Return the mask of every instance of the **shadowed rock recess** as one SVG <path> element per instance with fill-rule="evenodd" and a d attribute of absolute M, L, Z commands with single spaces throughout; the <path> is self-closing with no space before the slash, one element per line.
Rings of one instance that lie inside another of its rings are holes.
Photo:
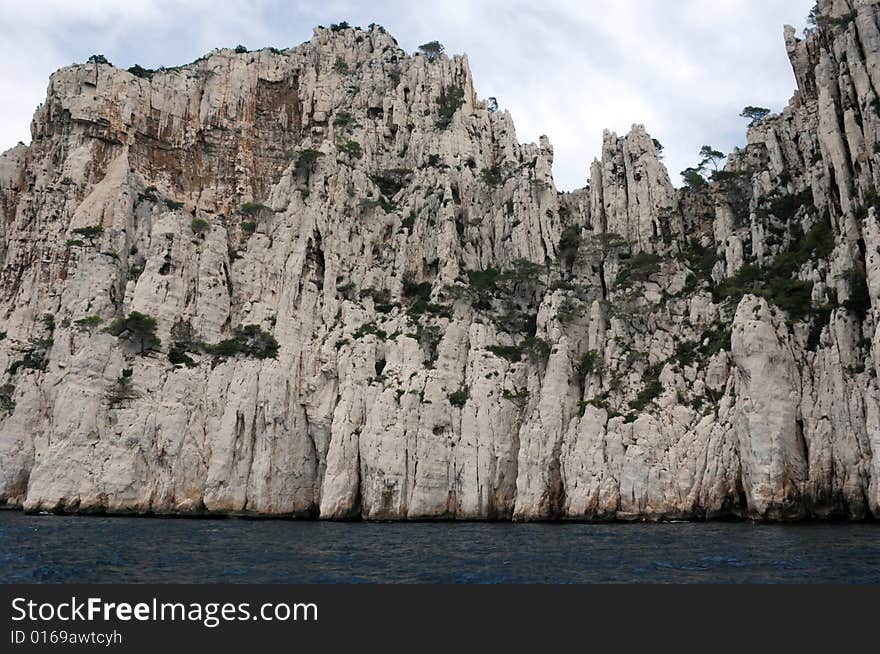
<path fill-rule="evenodd" d="M 784 36 L 799 86 L 788 108 L 750 128 L 747 148 L 733 152 L 723 172 L 703 188 L 674 190 L 652 139 L 641 125 L 622 138 L 608 132 L 586 188 L 562 194 L 553 187 L 551 144 L 519 144 L 510 115 L 477 98 L 466 58 L 406 54 L 381 27 L 316 29 L 312 40 L 291 50 L 219 50 L 182 68 L 127 72 L 97 59 L 57 71 L 32 123 L 33 143 L 12 148 L 0 160 L 0 503 L 30 511 L 184 514 L 218 513 L 329 518 L 583 520 L 871 518 L 880 516 L 880 219 L 880 19 L 875 1 L 823 0 L 817 30 L 800 41 L 789 27 Z"/>

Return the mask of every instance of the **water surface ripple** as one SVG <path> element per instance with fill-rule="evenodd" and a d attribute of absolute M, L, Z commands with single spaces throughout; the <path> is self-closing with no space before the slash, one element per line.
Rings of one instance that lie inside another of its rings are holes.
<path fill-rule="evenodd" d="M 743 523 L 614 524 L 398 523 L 334 523 L 310 521 L 197 520 L 152 518 L 27 516 L 15 511 L 0 511 L 0 582 L 47 583 L 380 583 L 787 583 L 880 583 L 880 524 L 823 524 L 759 525 Z"/>

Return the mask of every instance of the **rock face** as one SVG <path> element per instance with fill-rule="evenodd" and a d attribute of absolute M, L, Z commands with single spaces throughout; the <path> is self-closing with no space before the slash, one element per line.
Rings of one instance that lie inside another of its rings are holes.
<path fill-rule="evenodd" d="M 608 134 L 587 188 L 566 194 L 554 190 L 550 143 L 518 144 L 511 117 L 477 98 L 466 59 L 407 55 L 383 29 L 318 28 L 311 41 L 291 50 L 218 51 L 179 69 L 127 72 L 97 61 L 57 71 L 32 124 L 33 140 L 0 156 L 0 502 L 30 511 L 259 514 L 347 519 L 580 519 L 880 517 L 880 331 L 877 326 L 880 292 L 880 22 L 875 1 L 822 0 L 818 29 L 801 41 L 787 28 L 786 43 L 800 87 L 785 112 L 754 124 L 746 146 L 707 187 L 674 190 L 652 139 L 640 125 L 623 138 Z"/>

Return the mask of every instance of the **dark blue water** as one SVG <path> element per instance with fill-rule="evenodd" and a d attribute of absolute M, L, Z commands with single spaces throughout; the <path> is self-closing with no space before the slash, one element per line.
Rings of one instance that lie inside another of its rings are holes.
<path fill-rule="evenodd" d="M 320 522 L 33 516 L 0 510 L 0 582 L 91 583 L 173 582 L 272 583 L 583 583 L 590 582 L 777 583 L 880 583 L 880 524 L 850 524 L 757 525 L 741 523 L 679 524 L 636 524 L 330 523 Z"/>

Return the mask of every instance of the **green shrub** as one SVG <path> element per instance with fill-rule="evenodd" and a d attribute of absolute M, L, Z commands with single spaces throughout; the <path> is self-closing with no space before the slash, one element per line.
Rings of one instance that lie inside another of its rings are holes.
<path fill-rule="evenodd" d="M 133 374 L 133 369 L 123 369 L 121 374 L 113 386 L 107 393 L 107 399 L 110 406 L 115 408 L 121 405 L 125 401 L 135 399 L 138 395 L 131 389 L 131 381 Z"/>
<path fill-rule="evenodd" d="M 108 328 L 107 332 L 123 340 L 138 344 L 142 355 L 147 350 L 159 347 L 161 343 L 156 334 L 157 321 L 151 317 L 136 311 L 131 311 L 128 316 L 114 320 Z"/>
<path fill-rule="evenodd" d="M 104 231 L 103 225 L 93 225 L 84 227 L 73 229 L 71 233 L 82 236 L 87 239 L 92 240 L 102 235 Z"/>
<path fill-rule="evenodd" d="M 210 226 L 208 222 L 202 219 L 195 218 L 191 222 L 191 228 L 194 234 L 201 234 L 209 230 Z"/>
<path fill-rule="evenodd" d="M 802 207 L 811 206 L 813 198 L 811 189 L 809 188 L 799 193 L 795 194 L 776 195 L 770 202 L 769 212 L 774 216 L 783 222 L 787 222 L 791 221 Z"/>
<path fill-rule="evenodd" d="M 750 128 L 755 126 L 760 123 L 771 113 L 770 110 L 765 108 L 752 106 L 746 106 L 739 116 L 750 120 L 748 127 Z"/>
<path fill-rule="evenodd" d="M 596 365 L 598 357 L 598 352 L 591 350 L 586 352 L 585 352 L 578 363 L 577 367 L 580 374 L 586 376 L 592 374 L 596 369 Z"/>
<path fill-rule="evenodd" d="M 464 407 L 469 397 L 469 387 L 465 385 L 448 395 L 448 400 L 452 406 L 460 408 Z"/>
<path fill-rule="evenodd" d="M 814 311 L 811 300 L 813 284 L 793 278 L 808 261 L 827 258 L 834 249 L 834 240 L 830 222 L 827 216 L 815 222 L 805 236 L 793 235 L 793 249 L 778 253 L 771 264 L 764 269 L 755 265 L 745 265 L 735 275 L 721 283 L 712 291 L 716 303 L 728 297 L 737 304 L 746 293 L 763 297 L 769 302 L 786 311 L 793 320 L 806 318 Z M 796 212 L 801 205 L 796 203 L 797 208 L 777 209 L 783 212 Z"/>
<path fill-rule="evenodd" d="M 440 129 L 447 129 L 452 122 L 454 115 L 465 102 L 464 97 L 464 89 L 453 85 L 445 86 L 437 100 L 439 107 L 438 111 L 439 115 L 435 125 Z"/>
<path fill-rule="evenodd" d="M 524 344 L 527 350 L 530 361 L 541 363 L 546 362 L 552 351 L 552 346 L 545 340 L 536 336 L 532 336 L 525 339 Z"/>
<path fill-rule="evenodd" d="M 378 339 L 383 341 L 387 339 L 387 333 L 383 330 L 379 328 L 373 323 L 368 323 L 363 325 L 353 334 L 353 338 L 356 340 L 360 339 L 368 335 L 375 335 Z"/>
<path fill-rule="evenodd" d="M 338 73 L 343 74 L 349 73 L 349 67 L 347 63 L 341 57 L 337 57 L 337 58 L 333 66 L 333 70 Z"/>
<path fill-rule="evenodd" d="M 0 387 L 0 412 L 11 414 L 14 411 L 16 404 L 13 399 L 15 391 L 15 385 L 7 383 Z"/>
<path fill-rule="evenodd" d="M 494 345 L 486 348 L 489 351 L 496 356 L 507 360 L 512 363 L 517 363 L 521 361 L 523 354 L 523 348 L 519 346 L 502 346 Z"/>
<path fill-rule="evenodd" d="M 852 269 L 841 274 L 840 277 L 848 283 L 849 287 L 849 298 L 843 302 L 843 306 L 851 313 L 858 317 L 863 322 L 871 306 L 869 289 L 865 272 L 859 269 Z"/>
<path fill-rule="evenodd" d="M 423 314 L 427 309 L 430 302 L 432 287 L 431 283 L 425 282 L 416 284 L 410 276 L 405 276 L 403 282 L 403 296 L 413 301 L 407 312 L 412 316 L 418 316 Z"/>
<path fill-rule="evenodd" d="M 482 179 L 487 186 L 492 187 L 496 187 L 502 184 L 504 180 L 500 169 L 498 165 L 495 166 L 483 168 L 481 172 Z"/>
<path fill-rule="evenodd" d="M 184 365 L 189 368 L 195 367 L 198 364 L 187 354 L 186 350 L 174 345 L 169 349 L 168 358 L 169 362 L 173 365 Z"/>
<path fill-rule="evenodd" d="M 262 204 L 254 202 L 246 202 L 240 207 L 239 213 L 245 215 L 252 216 L 256 215 L 265 210 L 270 211 L 268 207 Z"/>
<path fill-rule="evenodd" d="M 512 402 L 520 407 L 525 407 L 528 403 L 530 393 L 524 389 L 511 392 L 506 389 L 502 391 L 502 398 Z"/>
<path fill-rule="evenodd" d="M 73 323 L 79 328 L 90 332 L 104 322 L 103 319 L 97 315 L 91 315 L 77 320 Z"/>
<path fill-rule="evenodd" d="M 257 359 L 276 358 L 278 353 L 279 345 L 273 335 L 265 331 L 258 325 L 237 326 L 233 332 L 233 337 L 225 340 L 215 345 L 210 345 L 205 348 L 208 353 L 226 357 L 240 355 Z"/>
<path fill-rule="evenodd" d="M 353 158 L 360 159 L 363 155 L 363 151 L 360 144 L 356 141 L 349 139 L 336 145 L 338 149 Z"/>
<path fill-rule="evenodd" d="M 56 324 L 54 315 L 50 313 L 43 314 L 41 321 L 43 322 L 44 326 L 50 333 L 54 332 L 56 328 Z"/>
<path fill-rule="evenodd" d="M 394 169 L 388 169 L 370 176 L 371 181 L 377 186 L 382 194 L 388 198 L 393 198 L 400 191 L 406 187 L 412 174 L 411 169 L 399 168 Z"/>
<path fill-rule="evenodd" d="M 441 55 L 445 52 L 445 46 L 435 40 L 420 45 L 418 49 L 427 58 L 429 62 L 433 62 Z"/>
<path fill-rule="evenodd" d="M 659 379 L 659 369 L 653 368 L 646 372 L 644 388 L 638 394 L 635 400 L 630 403 L 630 409 L 634 412 L 641 412 L 663 392 L 663 386 Z"/>
<path fill-rule="evenodd" d="M 352 124 L 353 118 L 350 112 L 340 111 L 334 117 L 332 122 L 334 126 L 341 127 L 346 127 Z"/>
<path fill-rule="evenodd" d="M 581 243 L 581 230 L 579 225 L 570 225 L 564 229 L 561 235 L 557 250 L 559 258 L 567 268 L 571 268 L 577 258 Z"/>
<path fill-rule="evenodd" d="M 697 239 L 691 239 L 688 247 L 685 253 L 686 259 L 689 267 L 699 278 L 712 283 L 712 271 L 720 258 L 713 246 L 704 247 Z"/>
<path fill-rule="evenodd" d="M 323 156 L 323 153 L 319 150 L 312 148 L 307 148 L 296 154 L 296 162 L 294 165 L 294 170 L 296 174 L 301 175 L 311 174 L 314 170 L 319 157 Z"/>
<path fill-rule="evenodd" d="M 79 247 L 84 245 L 84 241 L 77 239 L 69 239 L 65 242 L 66 247 Z"/>
<path fill-rule="evenodd" d="M 499 270 L 493 267 L 489 267 L 484 271 L 465 271 L 471 286 L 478 290 L 490 291 L 495 289 L 500 274 Z"/>
<path fill-rule="evenodd" d="M 502 273 L 499 277 L 499 281 L 513 284 L 514 286 L 526 283 L 533 283 L 538 281 L 545 271 L 543 266 L 535 263 L 523 258 L 519 258 L 512 262 L 511 266 Z"/>
<path fill-rule="evenodd" d="M 257 225 L 255 222 L 249 221 L 245 221 L 241 223 L 241 227 L 244 232 L 248 234 L 252 234 L 256 231 Z"/>
<path fill-rule="evenodd" d="M 568 325 L 577 319 L 580 314 L 581 316 L 582 307 L 575 300 L 570 297 L 566 297 L 560 304 L 557 314 L 557 320 L 563 325 Z"/>
<path fill-rule="evenodd" d="M 701 173 L 700 169 L 692 167 L 689 167 L 682 171 L 680 174 L 687 188 L 692 191 L 696 191 L 705 188 L 708 184 L 705 178 Z"/>
<path fill-rule="evenodd" d="M 102 64 L 108 65 L 112 65 L 103 54 L 93 54 L 87 59 L 87 63 Z"/>
<path fill-rule="evenodd" d="M 730 352 L 732 348 L 731 343 L 731 330 L 729 326 L 719 326 L 719 327 L 707 329 L 701 334 L 700 339 L 701 344 L 699 350 L 704 356 L 711 357 L 722 351 Z"/>
<path fill-rule="evenodd" d="M 616 285 L 624 287 L 629 287 L 632 283 L 648 281 L 651 276 L 659 273 L 661 258 L 657 255 L 652 253 L 640 252 L 632 257 L 621 262 L 621 267 L 616 279 Z"/>
<path fill-rule="evenodd" d="M 258 325 L 237 326 L 233 331 L 233 336 L 216 344 L 204 344 L 203 349 L 209 354 L 224 357 L 232 357 L 240 355 L 247 357 L 261 359 L 276 358 L 280 346 L 273 335 L 265 331 Z"/>
<path fill-rule="evenodd" d="M 792 319 L 797 320 L 807 317 L 813 308 L 811 303 L 813 283 L 796 279 L 778 280 L 773 279 L 768 285 L 768 289 L 761 293 L 768 301 L 785 311 Z"/>
<path fill-rule="evenodd" d="M 127 69 L 127 72 L 138 77 L 150 80 L 155 73 L 155 70 L 144 68 L 137 64 Z"/>

